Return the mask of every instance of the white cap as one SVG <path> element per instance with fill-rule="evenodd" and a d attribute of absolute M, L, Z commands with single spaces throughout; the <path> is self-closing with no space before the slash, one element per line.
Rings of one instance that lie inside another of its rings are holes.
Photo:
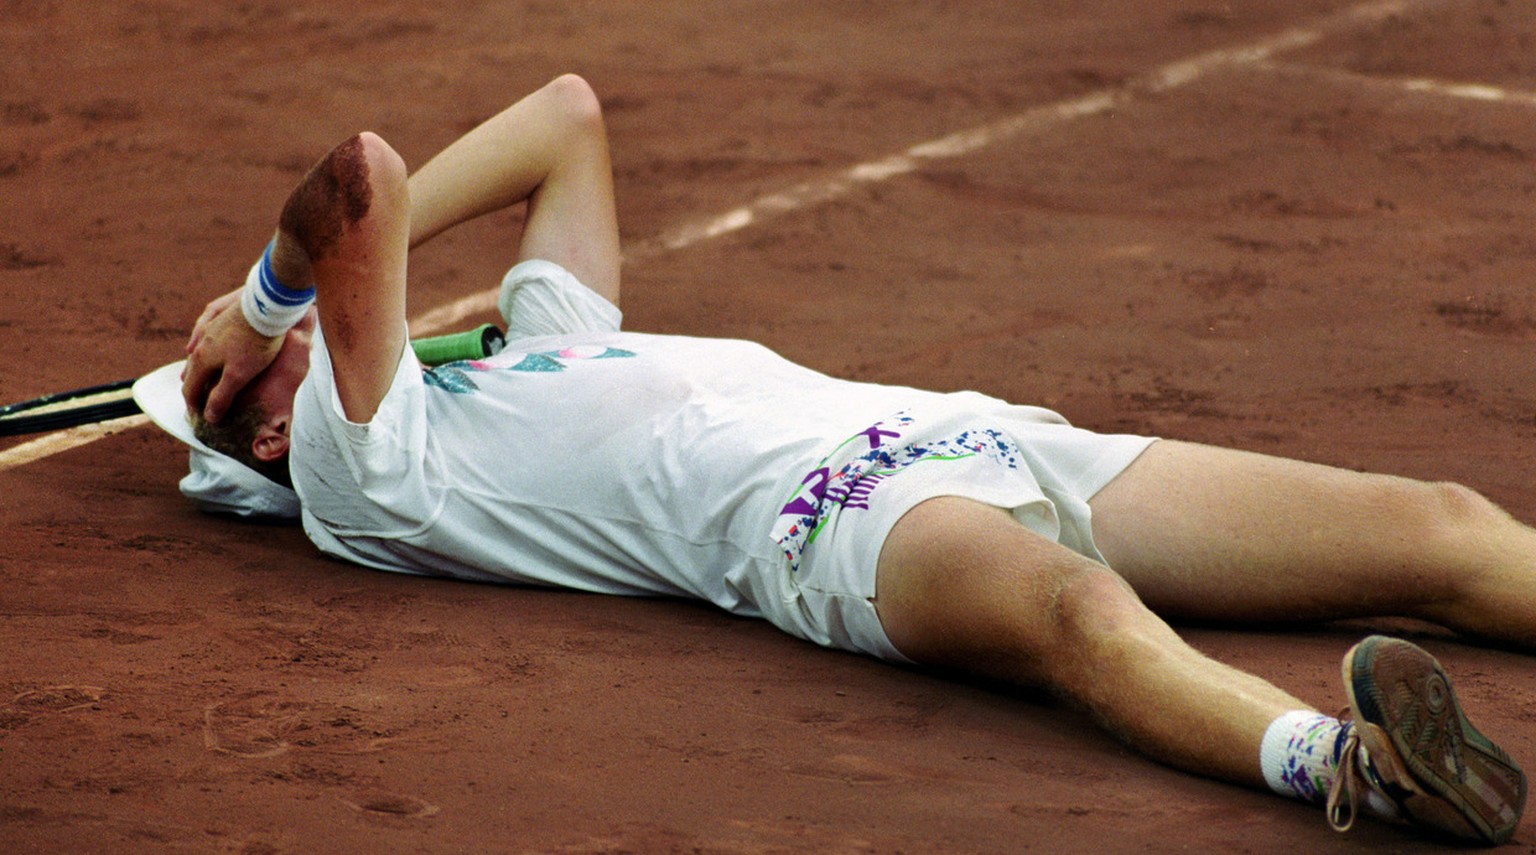
<path fill-rule="evenodd" d="M 190 447 L 190 473 L 180 481 L 180 491 L 202 510 L 248 517 L 294 519 L 299 516 L 300 504 L 296 493 L 230 457 L 207 446 L 194 435 L 182 393 L 182 370 L 185 362 L 177 362 L 162 367 L 140 378 L 133 386 L 133 398 L 147 415 L 160 427 Z"/>

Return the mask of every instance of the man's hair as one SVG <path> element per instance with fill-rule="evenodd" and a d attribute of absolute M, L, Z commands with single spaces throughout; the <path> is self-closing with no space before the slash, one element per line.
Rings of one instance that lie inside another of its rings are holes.
<path fill-rule="evenodd" d="M 287 454 L 274 461 L 260 461 L 252 453 L 252 444 L 267 416 L 262 407 L 253 405 L 233 407 L 218 424 L 211 424 L 204 419 L 201 413 L 188 412 L 195 437 L 209 447 L 230 457 L 274 482 L 291 489 L 292 485 Z"/>

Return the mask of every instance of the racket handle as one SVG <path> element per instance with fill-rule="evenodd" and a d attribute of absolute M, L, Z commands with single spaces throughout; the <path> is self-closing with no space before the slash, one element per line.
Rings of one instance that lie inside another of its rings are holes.
<path fill-rule="evenodd" d="M 410 342 L 419 362 L 430 367 L 456 361 L 479 359 L 499 353 L 504 344 L 503 334 L 495 325 L 487 323 L 477 328 L 463 332 L 416 339 Z"/>

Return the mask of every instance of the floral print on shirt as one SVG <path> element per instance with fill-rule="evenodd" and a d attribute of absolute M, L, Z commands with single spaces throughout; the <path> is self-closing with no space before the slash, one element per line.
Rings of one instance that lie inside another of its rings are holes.
<path fill-rule="evenodd" d="M 479 387 L 472 378 L 473 374 L 494 371 L 545 372 L 559 372 L 567 369 L 567 361 L 635 357 L 635 353 L 622 349 L 598 345 L 578 345 L 562 349 L 524 354 L 521 360 L 513 364 L 500 364 L 508 360 L 502 359 L 494 364 L 486 360 L 462 360 L 430 368 L 423 368 L 423 378 L 426 385 L 457 394 L 468 394 L 478 391 Z"/>

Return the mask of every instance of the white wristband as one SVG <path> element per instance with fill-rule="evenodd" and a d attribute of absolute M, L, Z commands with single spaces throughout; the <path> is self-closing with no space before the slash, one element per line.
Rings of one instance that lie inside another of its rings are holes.
<path fill-rule="evenodd" d="M 294 290 L 279 282 L 272 272 L 270 258 L 273 245 L 269 243 L 261 258 L 251 269 L 247 277 L 240 300 L 242 312 L 249 325 L 258 333 L 269 338 L 283 335 L 303 318 L 314 298 L 315 292 L 313 286 L 303 290 Z"/>

